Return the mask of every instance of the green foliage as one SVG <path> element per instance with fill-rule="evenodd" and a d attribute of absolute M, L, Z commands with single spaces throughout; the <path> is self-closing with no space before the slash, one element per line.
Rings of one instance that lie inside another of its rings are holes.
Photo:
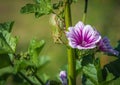
<path fill-rule="evenodd" d="M 88 64 L 88 65 L 83 67 L 83 72 L 89 80 L 93 83 L 95 84 L 93 85 L 97 85 L 98 83 L 97 75 L 97 71 L 94 65 L 92 64 Z"/>
<path fill-rule="evenodd" d="M 120 66 L 119 68 L 120 64 L 120 59 L 118 59 L 110 63 L 105 65 L 103 69 L 104 80 L 105 79 L 106 79 L 109 74 L 107 73 L 112 73 L 112 76 L 113 74 L 115 78 L 116 78 L 120 77 Z"/>
<path fill-rule="evenodd" d="M 14 53 L 16 49 L 17 42 L 17 38 L 16 37 L 12 37 L 11 34 L 6 31 L 2 31 L 1 33 L 0 31 L 0 54 L 7 53 Z"/>
<path fill-rule="evenodd" d="M 117 47 L 114 49 L 117 50 L 119 53 L 119 55 L 116 57 L 120 58 L 120 40 L 119 39 Z"/>
<path fill-rule="evenodd" d="M 22 53 L 17 55 L 16 54 L 14 59 L 14 56 L 12 60 L 14 61 L 14 73 L 16 73 L 23 70 L 26 71 L 27 76 L 28 75 L 32 75 L 36 74 L 37 70 L 40 69 L 48 63 L 49 59 L 48 57 L 44 56 L 39 56 L 39 54 L 44 46 L 45 43 L 44 40 L 39 41 L 34 39 L 32 40 L 31 40 L 28 50 L 28 52 Z"/>
<path fill-rule="evenodd" d="M 0 69 L 4 67 L 5 67 L 9 66 L 11 62 L 9 58 L 9 55 L 7 54 L 0 54 L 0 59 L 1 57 L 0 62 Z"/>
<path fill-rule="evenodd" d="M 32 64 L 28 61 L 26 60 L 14 60 L 14 66 L 13 71 L 15 74 L 20 71 L 24 69 L 24 70 L 30 65 Z"/>
<path fill-rule="evenodd" d="M 90 50 L 83 51 L 82 50 L 78 51 L 77 50 L 78 58 L 79 59 L 81 60 L 78 63 L 77 61 L 76 68 L 77 68 L 76 71 L 77 76 L 80 70 L 81 72 L 81 68 L 83 73 L 82 80 L 82 84 L 85 85 L 113 85 L 111 84 L 117 85 L 115 84 L 119 85 L 117 83 L 115 83 L 119 81 L 120 73 L 120 60 L 119 58 L 120 54 L 117 56 L 115 57 L 119 57 L 117 59 L 105 65 L 103 69 L 102 70 L 100 60 L 99 58 L 95 58 L 93 54 L 95 53 L 95 50 L 94 50 L 90 52 Z M 120 52 L 120 42 L 119 40 L 118 45 L 115 49 L 116 50 L 119 52 Z M 109 53 L 108 56 L 111 56 Z"/>
<path fill-rule="evenodd" d="M 51 81 L 48 81 L 46 85 L 61 85 L 61 83 L 57 81 L 53 80 L 49 80 Z"/>
<path fill-rule="evenodd" d="M 120 54 L 117 56 L 119 58 L 105 65 L 103 69 L 102 68 L 103 79 L 105 80 L 104 84 L 107 85 L 112 85 L 112 84 L 116 85 L 116 82 L 119 80 L 120 76 L 120 66 L 119 68 L 120 64 L 120 57 L 119 59 L 120 55 Z M 119 40 L 118 45 L 115 49 L 116 50 L 120 53 L 120 41 Z M 108 53 L 108 55 L 109 55 L 109 54 Z M 111 55 L 110 54 L 110 56 L 111 56 Z"/>
<path fill-rule="evenodd" d="M 17 37 L 12 37 L 11 35 L 12 27 L 14 22 L 4 22 L 6 23 L 1 23 L 0 26 L 0 59 L 1 57 L 0 62 L 0 79 L 1 77 L 0 82 L 1 84 L 5 84 L 3 83 L 7 82 L 2 80 L 7 80 L 7 78 L 11 75 L 16 75 L 16 77 L 20 76 L 20 79 L 17 80 L 20 80 L 22 76 L 24 78 L 21 80 L 25 79 L 29 83 L 33 85 L 35 83 L 37 84 L 42 83 L 38 81 L 41 79 L 39 79 L 41 75 L 40 74 L 37 78 L 37 73 L 38 68 L 40 72 L 40 69 L 48 63 L 49 59 L 48 57 L 42 56 L 39 55 L 41 51 L 44 46 L 45 42 L 44 40 L 38 40 L 34 39 L 30 41 L 30 44 L 27 52 L 23 52 L 16 54 L 16 51 L 17 39 L 18 41 Z M 46 75 L 43 75 L 43 79 L 45 82 L 47 78 Z M 23 81 L 21 81 L 21 83 L 27 85 L 25 84 L 28 84 Z M 40 2 L 41 4 L 41 1 Z"/>
<path fill-rule="evenodd" d="M 76 67 L 77 65 L 76 69 L 77 67 L 77 74 L 78 74 L 80 70 L 81 72 L 81 68 L 83 73 L 82 84 L 85 85 L 109 85 L 112 81 L 114 84 L 114 80 L 118 78 L 119 78 L 120 74 L 119 71 L 120 73 L 119 63 L 120 65 L 120 59 L 116 59 L 116 60 L 110 63 L 105 65 L 103 69 L 101 69 L 100 63 L 100 59 L 98 58 L 94 59 L 93 55 L 94 57 L 94 55 L 89 54 L 81 58 L 79 62 L 77 62 Z"/>
<path fill-rule="evenodd" d="M 76 56 L 78 59 L 80 59 L 85 56 L 91 55 L 92 56 L 92 55 L 95 52 L 96 49 L 90 49 L 90 50 L 87 49 L 87 50 L 78 50 L 76 49 Z M 85 60 L 87 60 L 86 58 Z M 88 58 L 90 58 L 88 57 Z M 84 59 L 84 58 L 83 58 Z"/>
<path fill-rule="evenodd" d="M 92 55 L 86 55 L 88 56 L 84 56 L 82 59 L 82 62 L 81 62 L 83 74 L 84 75 L 83 78 L 83 82 L 82 80 L 83 85 L 89 85 L 87 83 L 89 82 L 90 85 L 95 85 L 99 84 L 98 83 L 97 70 L 95 65 L 94 64 L 94 58 L 92 56 L 94 55 L 90 56 Z M 92 84 L 90 84 L 90 83 L 91 83 Z"/>
<path fill-rule="evenodd" d="M 96 58 L 94 62 L 95 67 L 97 71 L 97 75 L 98 81 L 99 83 L 103 82 L 103 78 L 101 66 L 100 58 Z"/>
<path fill-rule="evenodd" d="M 7 66 L 5 67 L 0 69 L 0 74 L 0 78 L 4 78 L 2 77 L 1 76 L 5 75 L 6 78 L 6 73 L 7 74 L 11 74 L 13 72 L 13 68 L 11 66 Z"/>
<path fill-rule="evenodd" d="M 30 57 L 32 62 L 37 66 L 39 62 L 39 57 L 38 59 L 39 55 L 39 54 L 44 46 L 45 42 L 44 40 L 38 41 L 34 39 L 30 41 L 30 44 L 28 50 L 28 54 L 32 57 Z"/>
<path fill-rule="evenodd" d="M 5 31 L 11 32 L 14 22 L 15 21 L 11 21 L 11 22 L 0 23 L 0 28 L 1 32 L 3 30 L 7 30 Z"/>
<path fill-rule="evenodd" d="M 53 5 L 53 9 L 58 9 L 63 6 L 63 1 L 59 1 L 58 3 L 54 3 Z"/>
<path fill-rule="evenodd" d="M 91 81 L 91 80 L 84 75 L 82 75 L 82 85 L 96 85 L 92 82 Z"/>
<path fill-rule="evenodd" d="M 106 69 L 107 73 L 106 82 L 111 80 L 115 78 L 115 76 L 107 70 L 107 67 Z"/>
<path fill-rule="evenodd" d="M 82 68 L 81 61 L 76 60 L 76 76 L 80 74 L 82 72 Z"/>
<path fill-rule="evenodd" d="M 16 49 L 17 39 L 16 37 L 12 37 L 10 33 L 12 29 L 13 23 L 15 22 L 4 22 L 6 23 L 1 23 L 0 26 L 0 54 L 10 53 L 14 53 Z"/>
<path fill-rule="evenodd" d="M 35 17 L 38 18 L 42 16 L 43 15 L 47 15 L 51 13 L 52 11 L 52 9 L 51 0 L 34 0 L 35 4 L 30 4 L 30 3 L 25 5 L 25 6 L 21 8 L 21 13 L 27 13 L 25 14 L 31 13 L 35 13 Z"/>
<path fill-rule="evenodd" d="M 16 37 L 12 37 L 10 31 L 11 33 L 12 26 L 14 22 L 5 22 L 7 23 L 0 24 L 0 29 L 1 27 L 0 32 L 0 54 L 1 54 L 5 53 L 3 54 L 8 53 L 14 53 L 16 49 L 17 42 L 17 38 Z"/>
<path fill-rule="evenodd" d="M 26 85 L 29 83 L 24 82 L 24 79 L 32 85 L 36 84 L 37 85 L 44 85 L 49 78 L 46 74 L 40 73 L 38 72 L 49 62 L 49 58 L 45 56 L 41 56 L 40 53 L 43 48 L 45 44 L 45 42 L 44 40 L 40 40 L 32 39 L 30 42 L 29 47 L 27 52 L 23 52 L 16 54 L 16 52 L 17 38 L 11 36 L 11 33 L 14 22 L 13 21 L 11 22 L 0 23 L 0 68 L 0 84 L 3 85 L 5 84 L 7 79 L 10 75 L 14 76 L 14 80 L 20 83 L 21 81 L 22 83 L 22 85 Z M 120 73 L 119 63 L 120 65 L 120 59 L 116 59 L 116 60 L 110 63 L 105 65 L 103 69 L 101 68 L 100 64 L 100 60 L 99 58 L 95 58 L 94 54 L 96 53 L 96 49 L 92 49 L 94 50 L 78 50 L 76 54 L 77 56 L 75 57 L 81 61 L 76 60 L 76 76 L 80 73 L 82 73 L 82 84 L 85 85 L 109 85 L 113 84 L 116 85 L 116 81 L 117 83 L 119 81 Z M 58 30 L 62 31 L 65 26 L 65 11 L 66 3 L 69 3 L 64 0 L 59 0 L 58 3 L 51 4 L 51 0 L 33 0 L 34 2 L 34 4 L 29 3 L 25 5 L 25 6 L 21 8 L 21 13 L 25 14 L 34 13 L 36 18 L 38 18 L 44 15 L 47 15 L 51 13 L 55 14 L 56 22 L 57 27 L 61 29 Z M 60 85 L 62 84 L 58 81 L 57 81 L 52 80 L 48 81 L 47 85 Z M 114 49 L 120 52 L 120 42 L 119 40 L 118 46 Z M 79 0 L 68 0 L 70 4 L 68 4 L 69 6 L 72 2 L 76 2 Z M 67 16 L 70 14 L 69 11 Z M 119 56 L 115 56 L 118 57 L 120 57 L 120 53 Z M 68 22 L 70 22 L 69 19 Z M 109 54 L 108 54 L 108 55 L 112 56 Z"/>
<path fill-rule="evenodd" d="M 0 68 L 0 85 L 5 85 L 7 78 L 11 75 L 13 70 L 12 67 L 8 66 L 6 67 Z"/>
<path fill-rule="evenodd" d="M 15 23 L 13 21 L 11 22 L 0 23 L 0 59 L 1 57 L 0 62 L 0 77 L 4 78 L 5 75 L 5 79 L 4 79 L 5 81 L 6 77 L 10 76 L 5 74 L 7 74 L 12 73 L 13 69 L 11 67 L 10 69 L 8 68 L 11 64 L 11 61 L 9 55 L 11 53 L 15 53 L 16 49 L 17 42 L 17 38 L 16 37 L 12 37 L 10 32 L 11 32 L 13 24 Z"/>
<path fill-rule="evenodd" d="M 44 73 L 40 74 L 37 75 L 42 79 L 42 81 L 46 83 L 46 81 L 48 81 L 50 77 Z"/>
<path fill-rule="evenodd" d="M 83 67 L 80 67 L 76 66 L 80 69 L 81 68 L 83 73 L 82 80 L 82 84 L 85 85 L 111 85 L 119 81 L 115 80 L 118 79 L 120 76 L 120 72 L 119 74 L 120 70 L 119 66 L 120 64 L 120 59 L 116 59 L 116 60 L 111 62 L 111 63 L 105 65 L 103 69 L 101 68 L 100 63 L 100 59 L 98 58 L 94 60 L 94 58 L 90 55 L 86 56 L 85 55 L 82 59 L 82 61 L 79 61 L 78 65 L 79 64 Z"/>
<path fill-rule="evenodd" d="M 47 63 L 48 65 L 48 63 L 50 60 L 50 58 L 46 56 L 41 56 L 38 58 L 38 62 L 39 61 L 37 65 L 38 69 L 42 69 Z"/>
<path fill-rule="evenodd" d="M 7 76 L 8 78 L 10 74 L 13 73 L 13 68 L 9 67 L 12 66 L 13 66 L 13 62 L 11 61 L 10 54 L 14 54 L 16 50 L 17 40 L 18 40 L 17 37 L 12 37 L 11 35 L 12 27 L 14 23 L 13 21 L 11 22 L 0 23 L 0 59 L 1 57 L 0 62 L 0 69 L 1 67 L 0 71 L 1 75 L 0 73 L 0 77 L 5 78 L 2 80 L 6 80 L 7 78 Z"/>

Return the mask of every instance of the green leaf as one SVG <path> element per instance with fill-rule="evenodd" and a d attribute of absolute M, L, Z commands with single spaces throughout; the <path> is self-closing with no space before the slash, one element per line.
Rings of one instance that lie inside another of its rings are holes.
<path fill-rule="evenodd" d="M 40 0 L 34 0 L 35 3 L 38 4 L 42 1 Z"/>
<path fill-rule="evenodd" d="M 120 66 L 119 68 L 120 64 L 120 57 L 119 59 L 120 55 L 120 40 L 119 39 L 117 47 L 114 49 L 117 50 L 119 53 L 119 55 L 115 57 L 118 57 L 118 59 L 116 59 L 116 60 L 109 63 L 105 65 L 103 69 L 102 70 L 103 77 L 105 81 L 104 80 L 105 85 L 119 85 L 118 81 L 120 80 L 119 77 L 120 79 Z M 111 55 L 110 54 L 110 56 L 111 56 Z"/>
<path fill-rule="evenodd" d="M 82 70 L 81 61 L 76 60 L 76 77 Z"/>
<path fill-rule="evenodd" d="M 107 73 L 106 82 L 111 80 L 115 78 L 115 76 L 111 73 L 109 72 L 107 68 L 106 67 Z"/>
<path fill-rule="evenodd" d="M 5 85 L 6 81 L 5 83 L 5 80 L 3 80 L 1 81 L 0 79 L 0 85 Z"/>
<path fill-rule="evenodd" d="M 33 4 L 29 4 L 31 3 L 25 5 L 25 6 L 21 8 L 20 12 L 23 13 L 27 14 L 30 13 L 35 13 L 35 17 L 38 18 L 43 15 L 47 15 L 51 13 L 52 11 L 52 9 L 51 0 L 33 0 L 37 3 Z"/>
<path fill-rule="evenodd" d="M 94 59 L 93 55 L 87 55 L 83 57 L 81 63 L 82 66 L 87 66 L 89 64 L 93 64 L 93 57 Z"/>
<path fill-rule="evenodd" d="M 28 49 L 28 53 L 29 53 L 31 57 L 31 61 L 37 66 L 39 62 L 39 57 L 38 59 L 39 55 L 39 54 L 44 46 L 45 42 L 44 40 L 38 41 L 34 39 L 32 40 L 31 41 Z"/>
<path fill-rule="evenodd" d="M 83 56 L 83 60 L 84 59 L 87 60 L 87 61 L 85 62 L 89 61 L 90 58 L 90 62 L 94 53 L 95 53 L 95 49 L 89 49 L 91 50 L 87 49 L 89 50 L 76 50 L 78 60 L 79 58 L 80 60 Z M 90 57 L 88 57 L 84 58 L 86 56 L 92 56 Z M 85 58 L 89 58 L 88 60 L 87 59 Z"/>
<path fill-rule="evenodd" d="M 94 58 L 93 55 L 87 55 L 87 56 L 85 56 L 82 58 L 81 65 L 82 65 L 83 74 L 85 76 L 85 81 L 81 83 L 83 83 L 83 85 L 88 85 L 86 84 L 88 82 L 88 79 L 91 83 L 90 85 L 98 85 L 98 78 L 97 77 L 99 77 L 97 76 L 97 70 L 96 68 L 93 61 L 94 61 Z M 93 83 L 93 84 L 92 83 Z"/>
<path fill-rule="evenodd" d="M 57 2 L 59 3 L 54 3 L 53 5 L 53 9 L 60 9 L 58 8 L 63 7 L 64 2 L 62 1 Z"/>
<path fill-rule="evenodd" d="M 21 59 L 19 60 L 14 60 L 14 71 L 12 72 L 17 73 L 18 71 L 25 70 L 27 66 L 33 66 L 32 62 L 31 64 L 30 61 L 25 60 Z"/>
<path fill-rule="evenodd" d="M 0 31 L 7 30 L 5 31 L 11 32 L 14 22 L 15 21 L 10 21 L 12 22 L 8 22 L 0 23 Z"/>
<path fill-rule="evenodd" d="M 97 75 L 97 71 L 94 65 L 95 64 L 88 64 L 88 65 L 83 67 L 83 72 L 89 80 L 93 83 L 95 84 L 93 85 L 97 85 L 98 83 Z"/>
<path fill-rule="evenodd" d="M 114 49 L 117 50 L 119 53 L 119 55 L 116 57 L 120 58 L 120 40 L 119 39 L 117 47 Z"/>
<path fill-rule="evenodd" d="M 116 78 L 118 79 L 113 80 L 106 84 L 103 85 L 119 85 L 120 83 L 120 78 Z"/>
<path fill-rule="evenodd" d="M 120 59 L 117 59 L 115 61 L 111 62 L 110 63 L 105 65 L 103 69 L 103 77 L 105 81 L 107 77 L 109 75 L 107 74 L 107 70 L 115 76 L 115 78 L 117 78 L 120 77 Z M 106 70 L 106 69 L 108 69 Z"/>
<path fill-rule="evenodd" d="M 26 4 L 26 6 L 22 7 L 21 12 L 22 13 L 27 13 L 25 14 L 29 13 L 33 13 L 38 12 L 39 8 L 39 5 L 37 4 Z"/>
<path fill-rule="evenodd" d="M 91 80 L 84 75 L 82 77 L 82 85 L 95 85 L 95 84 L 91 82 Z"/>
<path fill-rule="evenodd" d="M 112 73 L 108 73 L 107 80 L 101 84 L 104 85 L 119 85 L 120 83 L 120 78 L 114 79 L 114 77 Z"/>
<path fill-rule="evenodd" d="M 0 69 L 4 67 L 9 66 L 11 62 L 9 58 L 8 54 L 0 54 Z"/>
<path fill-rule="evenodd" d="M 94 64 L 96 68 L 97 72 L 98 82 L 100 83 L 105 80 L 103 80 L 101 65 L 100 60 L 100 58 L 96 58 Z"/>
<path fill-rule="evenodd" d="M 14 53 L 16 49 L 16 46 L 18 38 L 14 37 L 12 37 L 10 33 L 7 31 L 4 31 L 0 32 L 0 54 L 10 53 Z"/>
<path fill-rule="evenodd" d="M 42 57 L 39 57 L 38 61 L 39 59 L 39 61 L 37 65 L 38 68 L 40 69 L 46 65 L 50 60 L 50 58 L 45 56 L 40 56 Z"/>
<path fill-rule="evenodd" d="M 47 74 L 43 73 L 42 74 L 38 74 L 38 75 L 43 82 L 45 82 L 50 78 Z"/>
<path fill-rule="evenodd" d="M 0 70 L 0 77 L 5 74 L 8 73 L 8 74 L 13 72 L 13 68 L 10 66 L 2 68 Z"/>

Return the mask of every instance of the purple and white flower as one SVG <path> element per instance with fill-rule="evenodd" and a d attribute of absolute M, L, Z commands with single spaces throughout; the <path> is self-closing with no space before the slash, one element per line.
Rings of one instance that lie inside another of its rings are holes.
<path fill-rule="evenodd" d="M 118 56 L 119 54 L 119 52 L 113 49 L 111 45 L 110 46 L 110 41 L 107 37 L 103 37 L 100 41 L 101 42 L 98 42 L 97 46 L 98 44 L 98 49 L 106 53 L 111 54 Z"/>
<path fill-rule="evenodd" d="M 85 25 L 80 21 L 73 27 L 69 27 L 67 32 L 66 33 L 67 39 L 68 37 L 69 44 L 72 48 L 83 49 L 91 49 L 95 48 L 97 43 L 101 40 L 101 35 L 94 29 L 92 29 L 94 28 L 89 25 Z"/>
<path fill-rule="evenodd" d="M 67 75 L 66 71 L 61 71 L 59 75 L 60 79 L 62 83 L 62 85 L 67 85 Z"/>

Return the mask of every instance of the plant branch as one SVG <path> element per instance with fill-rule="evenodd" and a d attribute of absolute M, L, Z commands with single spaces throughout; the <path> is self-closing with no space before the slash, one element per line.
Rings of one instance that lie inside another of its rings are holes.
<path fill-rule="evenodd" d="M 76 85 L 76 71 L 75 73 L 76 69 L 75 67 L 76 67 L 75 53 L 73 49 L 68 47 L 67 49 L 68 59 L 68 85 Z M 72 24 L 71 16 L 71 12 L 70 3 L 71 5 L 70 0 L 66 0 L 65 11 L 65 23 L 67 31 L 69 26 L 70 27 Z"/>
<path fill-rule="evenodd" d="M 34 75 L 37 80 L 42 84 L 40 85 L 45 85 L 43 81 L 35 74 L 36 75 Z"/>
<path fill-rule="evenodd" d="M 36 85 L 28 78 L 20 71 L 19 70 L 18 75 L 19 75 L 23 78 L 31 85 Z M 14 65 L 12 61 L 11 60 L 10 58 L 11 63 L 10 61 L 10 63 L 13 68 L 14 68 Z M 16 57 L 18 56 L 16 54 L 12 54 Z"/>
<path fill-rule="evenodd" d="M 18 72 L 18 76 L 19 75 L 25 79 L 30 85 L 35 85 L 30 79 L 25 76 L 22 72 Z"/>
<path fill-rule="evenodd" d="M 85 24 L 86 18 L 87 11 L 88 5 L 88 0 L 85 0 L 84 12 L 83 16 L 83 20 L 82 20 Z"/>

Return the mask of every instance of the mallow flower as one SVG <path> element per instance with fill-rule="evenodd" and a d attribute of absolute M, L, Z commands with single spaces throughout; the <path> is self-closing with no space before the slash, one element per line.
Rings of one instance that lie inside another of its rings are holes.
<path fill-rule="evenodd" d="M 111 45 L 110 46 L 110 41 L 107 37 L 103 37 L 97 44 L 99 50 L 100 50 L 106 53 L 111 54 L 118 56 L 119 54 L 119 52 L 113 49 Z"/>
<path fill-rule="evenodd" d="M 98 31 L 94 29 L 91 25 L 85 25 L 80 21 L 73 27 L 69 27 L 67 32 L 66 33 L 67 39 L 68 37 L 69 44 L 72 48 L 76 48 L 81 50 L 82 49 L 91 49 L 95 48 L 97 43 L 101 40 L 101 36 Z"/>
<path fill-rule="evenodd" d="M 61 71 L 59 75 L 60 79 L 62 83 L 62 85 L 67 85 L 67 75 L 66 71 Z"/>

